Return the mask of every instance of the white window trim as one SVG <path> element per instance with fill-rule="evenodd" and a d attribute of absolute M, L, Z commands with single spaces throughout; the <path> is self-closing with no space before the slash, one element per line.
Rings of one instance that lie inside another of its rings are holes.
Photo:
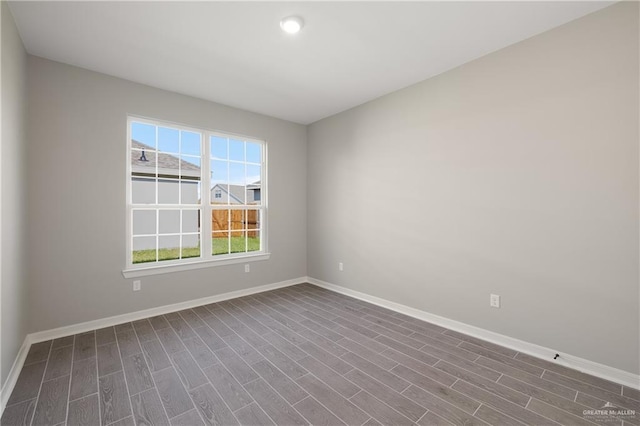
<path fill-rule="evenodd" d="M 270 256 L 268 249 L 268 226 L 267 141 L 227 132 L 195 128 L 177 123 L 152 119 L 129 115 L 127 119 L 126 214 L 126 267 L 122 271 L 124 278 L 130 278 L 212 267 L 269 260 Z M 131 184 L 131 125 L 132 121 L 158 126 L 167 126 L 200 134 L 202 143 L 201 150 L 201 205 L 162 205 L 154 204 L 145 206 L 155 208 L 159 207 L 166 208 L 177 207 L 181 208 L 198 207 L 202 211 L 200 232 L 201 238 L 200 258 L 178 259 L 152 263 L 146 263 L 132 264 L 132 213 L 134 208 L 140 208 L 132 203 Z M 204 237 L 212 234 L 210 217 L 214 208 L 211 203 L 211 188 L 209 188 L 210 170 L 210 136 L 231 137 L 262 144 L 261 173 L 261 203 L 258 207 L 261 212 L 261 224 L 260 228 L 261 250 L 253 252 L 235 253 L 215 256 L 211 254 L 212 246 L 211 238 Z"/>

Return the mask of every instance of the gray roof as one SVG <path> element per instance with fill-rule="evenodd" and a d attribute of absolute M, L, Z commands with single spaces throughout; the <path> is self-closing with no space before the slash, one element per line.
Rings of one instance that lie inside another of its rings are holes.
<path fill-rule="evenodd" d="M 154 148 L 135 140 L 132 140 L 131 162 L 133 173 L 146 174 L 155 174 L 155 163 L 157 158 L 158 166 L 158 174 L 166 176 L 178 176 L 178 169 L 185 175 L 194 177 L 200 175 L 200 167 L 194 164 L 181 159 L 171 154 L 163 153 L 157 153 Z M 141 160 L 143 150 L 145 158 L 149 161 Z"/>

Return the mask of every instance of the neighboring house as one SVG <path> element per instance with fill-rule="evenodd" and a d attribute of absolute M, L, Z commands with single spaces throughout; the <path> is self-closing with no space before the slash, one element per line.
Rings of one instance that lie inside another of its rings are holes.
<path fill-rule="evenodd" d="M 199 200 L 199 187 L 201 176 L 200 167 L 171 154 L 155 152 L 154 148 L 132 139 L 131 144 L 132 203 L 151 204 L 155 203 L 157 178 L 157 195 L 159 203 L 170 204 L 187 203 L 197 204 Z M 180 233 L 180 215 L 165 215 L 167 223 L 161 222 L 158 228 L 161 234 L 168 233 Z M 133 238 L 133 250 L 155 249 L 155 239 L 145 238 Z M 179 246 L 179 236 L 173 237 L 160 237 L 159 242 L 159 248 L 173 248 Z M 199 245 L 199 237 L 195 235 L 184 235 L 182 242 L 182 247 L 194 247 Z M 199 223 L 196 217 L 183 218 L 182 229 L 199 229 Z M 133 236 L 141 234 L 145 224 L 137 224 L 133 221 Z"/>
<path fill-rule="evenodd" d="M 258 204 L 261 200 L 261 181 L 257 181 L 246 186 L 240 185 L 217 184 L 212 187 L 211 192 L 211 199 L 213 204 L 244 204 L 246 199 L 246 204 Z"/>

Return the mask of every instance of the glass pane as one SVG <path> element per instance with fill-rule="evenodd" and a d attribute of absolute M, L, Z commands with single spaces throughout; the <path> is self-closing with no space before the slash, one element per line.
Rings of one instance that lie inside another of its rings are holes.
<path fill-rule="evenodd" d="M 132 263 L 137 264 L 135 263 L 156 262 L 156 237 L 150 237 L 133 237 L 132 258 Z"/>
<path fill-rule="evenodd" d="M 190 156 L 186 155 L 182 155 L 180 165 L 181 169 L 181 173 L 183 177 L 192 178 L 200 178 L 201 174 L 201 161 L 200 157 Z"/>
<path fill-rule="evenodd" d="M 229 186 L 225 184 L 215 184 L 211 190 L 211 204 L 228 204 L 228 194 Z"/>
<path fill-rule="evenodd" d="M 181 131 L 181 153 L 189 155 L 200 156 L 201 154 L 201 134 L 187 131 Z"/>
<path fill-rule="evenodd" d="M 221 183 L 227 183 L 228 179 L 228 167 L 229 163 L 227 161 L 215 160 L 211 160 L 211 180 L 212 184 Z"/>
<path fill-rule="evenodd" d="M 237 161 L 245 161 L 244 148 L 244 142 L 239 140 L 229 139 L 229 159 Z"/>
<path fill-rule="evenodd" d="M 132 227 L 133 235 L 156 234 L 156 210 L 133 210 L 133 222 Z"/>
<path fill-rule="evenodd" d="M 229 254 L 229 240 L 228 233 L 224 232 L 225 233 L 220 233 L 214 232 L 212 235 L 212 255 Z"/>
<path fill-rule="evenodd" d="M 179 153 L 179 149 L 180 133 L 177 129 L 168 128 L 164 127 L 158 127 L 158 151 L 174 153 Z"/>
<path fill-rule="evenodd" d="M 233 205 L 237 205 L 244 204 L 246 195 L 246 187 L 242 185 L 228 185 L 229 195 L 229 203 Z"/>
<path fill-rule="evenodd" d="M 156 200 L 156 179 L 152 178 L 150 179 L 146 178 L 132 177 L 131 180 L 132 199 L 132 203 L 137 204 L 155 204 Z"/>
<path fill-rule="evenodd" d="M 142 144 L 137 144 L 135 148 L 131 150 L 131 170 L 132 176 L 137 176 L 156 177 L 156 160 L 157 156 L 156 152 L 144 147 Z"/>
<path fill-rule="evenodd" d="M 262 144 L 249 142 L 246 142 L 246 161 L 249 162 L 261 164 L 262 160 Z"/>
<path fill-rule="evenodd" d="M 159 233 L 162 234 L 176 233 L 180 233 L 180 210 L 159 210 Z"/>
<path fill-rule="evenodd" d="M 174 236 L 159 236 L 159 242 L 158 261 L 180 259 L 180 236 L 176 235 Z"/>
<path fill-rule="evenodd" d="M 212 228 L 213 232 L 223 232 L 228 233 L 229 227 L 229 210 L 212 210 Z"/>
<path fill-rule="evenodd" d="M 244 163 L 237 163 L 229 162 L 229 179 L 228 183 L 238 185 L 243 185 L 246 183 L 245 168 L 246 168 Z"/>
<path fill-rule="evenodd" d="M 261 249 L 261 240 L 260 236 L 261 232 L 258 228 L 257 230 L 249 230 L 247 233 L 247 252 L 260 251 Z"/>
<path fill-rule="evenodd" d="M 210 137 L 211 147 L 211 158 L 227 159 L 228 157 L 227 139 L 215 136 Z"/>
<path fill-rule="evenodd" d="M 229 204 L 244 204 L 246 200 L 245 173 L 245 164 L 241 163 L 229 163 Z"/>
<path fill-rule="evenodd" d="M 246 231 L 232 232 L 231 243 L 231 253 L 242 253 L 246 252 L 247 242 Z"/>
<path fill-rule="evenodd" d="M 182 232 L 186 233 L 199 232 L 199 210 L 182 210 Z"/>
<path fill-rule="evenodd" d="M 250 231 L 260 229 L 260 210 L 251 209 L 246 211 L 246 229 Z M 251 232 L 248 236 L 252 236 Z"/>
<path fill-rule="evenodd" d="M 158 182 L 158 204 L 179 204 L 179 181 L 175 180 L 160 179 Z"/>
<path fill-rule="evenodd" d="M 244 235 L 245 223 L 245 210 L 230 210 L 230 225 L 231 235 L 232 239 L 236 237 L 240 237 Z"/>
<path fill-rule="evenodd" d="M 149 147 L 151 147 L 151 149 L 155 149 L 156 145 L 156 126 L 137 122 L 131 122 L 131 134 L 132 144 L 136 141 Z"/>
<path fill-rule="evenodd" d="M 199 204 L 201 195 L 200 194 L 200 188 L 201 186 L 199 181 L 184 181 L 184 180 L 180 182 L 181 188 L 181 204 Z"/>
<path fill-rule="evenodd" d="M 188 180 L 197 181 L 201 180 L 201 175 L 200 162 L 199 158 L 184 156 L 180 157 L 180 178 L 184 180 Z"/>
<path fill-rule="evenodd" d="M 261 166 L 257 165 L 255 165 L 247 164 L 246 169 L 246 183 L 249 184 L 259 184 L 261 179 Z"/>
<path fill-rule="evenodd" d="M 181 258 L 191 258 L 200 256 L 200 235 L 182 235 L 182 247 Z"/>
<path fill-rule="evenodd" d="M 179 179 L 179 174 L 181 162 L 179 156 L 171 154 L 165 153 L 158 153 L 157 161 L 158 163 L 158 168 L 157 172 L 159 177 L 172 178 Z M 189 169 L 189 168 L 193 169 L 193 167 L 189 167 L 189 165 L 185 163 L 185 168 Z M 197 168 L 194 170 L 198 170 Z"/>
<path fill-rule="evenodd" d="M 247 190 L 246 197 L 247 195 L 246 204 L 261 204 L 262 197 L 261 190 L 261 167 L 256 165 L 247 165 Z"/>

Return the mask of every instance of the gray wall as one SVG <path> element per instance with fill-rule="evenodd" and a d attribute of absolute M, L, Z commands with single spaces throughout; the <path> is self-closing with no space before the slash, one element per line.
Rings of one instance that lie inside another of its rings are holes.
<path fill-rule="evenodd" d="M 161 90 L 35 57 L 29 56 L 29 179 L 27 192 L 29 200 L 29 251 L 32 318 L 29 331 L 38 331 L 295 278 L 306 276 L 306 200 L 304 196 L 292 197 L 288 194 L 306 194 L 306 130 L 303 126 Z M 232 265 L 142 278 L 142 291 L 133 294 L 131 280 L 123 279 L 121 272 L 125 265 L 125 212 L 126 164 L 129 155 L 126 151 L 126 114 L 176 122 L 191 126 L 247 135 L 266 140 L 268 145 L 269 209 L 269 240 L 270 260 L 252 264 L 251 273 L 245 273 L 243 265 Z"/>
<path fill-rule="evenodd" d="M 0 296 L 1 302 L 1 321 L 0 384 L 4 383 L 27 332 L 29 310 L 27 284 L 25 274 L 25 237 L 26 215 L 25 193 L 26 187 L 25 179 L 26 175 L 25 162 L 27 96 L 26 75 L 27 57 L 6 2 L 1 2 L 1 94 L 2 109 L 1 124 L 1 232 L 2 236 Z"/>
<path fill-rule="evenodd" d="M 623 2 L 489 55 L 441 75 L 310 125 L 308 133 L 308 270 L 309 276 L 638 374 L 639 370 L 639 308 L 638 41 L 638 3 Z M 489 308 L 489 293 L 502 295 L 502 309 Z M 344 272 L 338 272 L 338 262 L 344 262 Z"/>

